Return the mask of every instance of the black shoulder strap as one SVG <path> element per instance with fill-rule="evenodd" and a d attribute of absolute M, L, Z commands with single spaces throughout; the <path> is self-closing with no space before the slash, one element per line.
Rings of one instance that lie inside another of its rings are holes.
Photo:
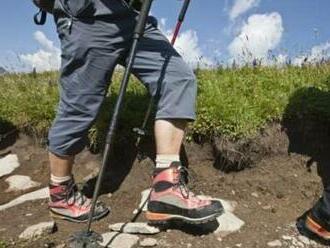
<path fill-rule="evenodd" d="M 36 25 L 44 25 L 46 21 L 47 17 L 47 12 L 41 9 L 40 8 L 39 12 L 34 15 L 34 21 Z"/>

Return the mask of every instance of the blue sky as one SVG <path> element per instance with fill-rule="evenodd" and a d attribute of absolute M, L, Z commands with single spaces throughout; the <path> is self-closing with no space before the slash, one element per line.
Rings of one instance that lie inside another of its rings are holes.
<path fill-rule="evenodd" d="M 192 0 L 182 32 L 187 34 L 187 43 L 193 37 L 194 46 L 200 50 L 197 54 L 210 60 L 225 61 L 236 56 L 243 47 L 260 57 L 264 56 L 266 50 L 272 50 L 277 55 L 281 54 L 293 58 L 303 53 L 309 53 L 313 47 L 321 45 L 326 46 L 330 41 L 330 0 L 324 0 L 204 0 Z M 40 41 L 35 40 L 35 31 L 41 31 L 49 40 L 54 42 L 54 47 L 60 47 L 51 16 L 46 25 L 40 27 L 33 24 L 32 17 L 36 10 L 31 0 L 26 1 L 18 0 L 3 0 L 2 7 L 0 11 L 0 31 L 1 35 L 0 44 L 0 65 L 6 65 L 14 61 L 14 57 L 23 54 L 35 54 L 41 49 Z M 183 0 L 155 0 L 152 12 L 155 16 L 166 21 L 163 29 L 168 30 L 172 29 L 175 24 L 178 12 Z M 266 38 L 262 37 L 263 44 L 258 43 L 265 32 Z M 236 4 L 236 14 L 232 13 Z M 261 47 L 265 46 L 263 51 L 257 50 Z M 248 42 L 243 41 L 247 35 Z M 244 5 L 249 7 L 244 9 Z"/>

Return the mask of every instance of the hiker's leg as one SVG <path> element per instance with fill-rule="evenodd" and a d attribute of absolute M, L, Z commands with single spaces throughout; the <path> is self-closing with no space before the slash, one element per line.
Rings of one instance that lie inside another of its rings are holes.
<path fill-rule="evenodd" d="M 74 156 L 70 156 L 62 157 L 55 155 L 50 152 L 49 154 L 50 170 L 52 176 L 62 178 L 66 178 L 71 176 L 73 164 L 74 162 Z"/>
<path fill-rule="evenodd" d="M 155 127 L 156 148 L 157 154 L 179 155 L 182 142 L 187 121 L 195 120 L 196 79 L 192 71 L 183 61 L 181 57 L 173 48 L 165 37 L 149 22 L 144 37 L 141 39 L 135 61 L 133 73 L 146 85 L 152 95 L 156 98 L 157 104 Z"/>
<path fill-rule="evenodd" d="M 70 51 L 73 55 L 67 60 L 62 60 L 63 67 L 62 68 L 60 83 L 61 90 L 60 97 L 60 101 L 57 112 L 56 118 L 49 133 L 49 146 L 51 166 L 52 173 L 59 174 L 56 176 L 63 176 L 69 174 L 72 168 L 73 158 L 77 154 L 86 146 L 88 130 L 94 122 L 104 98 L 113 68 L 117 60 L 117 56 L 114 56 L 105 51 L 90 49 L 86 54 L 81 54 L 83 58 L 75 51 Z M 56 169 L 57 165 L 61 168 Z M 74 43 L 78 46 L 80 44 Z M 77 56 L 75 59 L 73 56 Z"/>
<path fill-rule="evenodd" d="M 221 203 L 210 199 L 202 200 L 189 192 L 188 188 L 184 185 L 187 174 L 186 169 L 180 164 L 179 153 L 183 138 L 185 126 L 187 121 L 195 120 L 196 80 L 192 71 L 169 43 L 167 39 L 155 28 L 150 23 L 147 27 L 144 37 L 141 39 L 135 61 L 133 73 L 147 86 L 151 94 L 157 98 L 157 107 L 155 127 L 155 131 L 157 155 L 156 159 L 157 165 L 154 173 L 153 188 L 148 205 L 147 220 L 156 222 L 177 219 L 196 224 L 213 220 L 222 213 L 223 209 Z"/>
<path fill-rule="evenodd" d="M 155 121 L 155 131 L 156 147 L 156 151 L 158 155 L 167 155 L 165 154 L 173 155 L 177 155 L 179 156 L 184 134 L 187 121 L 185 120 L 174 119 L 172 120 L 164 120 L 163 119 Z"/>
<path fill-rule="evenodd" d="M 90 209 L 90 200 L 83 196 L 77 189 L 71 176 L 74 157 L 77 154 L 86 146 L 88 131 L 97 116 L 101 105 L 106 94 L 113 70 L 124 48 L 121 48 L 122 40 L 118 26 L 114 24 L 116 18 L 91 19 L 81 20 L 74 20 L 70 27 L 69 23 L 71 19 L 62 15 L 55 15 L 59 36 L 61 41 L 62 53 L 62 64 L 60 82 L 60 101 L 58 107 L 56 118 L 49 133 L 49 142 L 51 177 L 50 191 L 51 199 L 49 205 L 52 213 L 61 218 L 79 222 L 87 221 Z M 98 204 L 94 216 L 94 220 L 103 217 L 109 210 Z"/>
<path fill-rule="evenodd" d="M 87 131 L 95 119 L 103 99 L 115 65 L 118 59 L 125 50 L 125 46 L 124 41 L 128 42 L 134 29 L 135 19 L 135 15 L 124 5 L 120 1 L 112 0 L 105 2 L 101 1 L 91 2 L 87 9 L 83 3 L 71 5 L 70 1 L 64 13 L 63 6 L 56 0 L 54 10 L 54 17 L 56 24 L 59 37 L 61 41 L 62 55 L 62 64 L 60 84 L 62 90 L 57 115 L 49 134 L 50 166 L 51 174 L 55 177 L 67 177 L 71 175 L 74 159 L 74 155 L 78 153 L 85 147 L 87 140 Z M 81 18 L 72 22 L 71 18 L 66 17 L 66 13 L 70 13 L 73 15 L 82 14 Z M 85 9 L 83 13 L 79 13 L 83 9 Z"/>

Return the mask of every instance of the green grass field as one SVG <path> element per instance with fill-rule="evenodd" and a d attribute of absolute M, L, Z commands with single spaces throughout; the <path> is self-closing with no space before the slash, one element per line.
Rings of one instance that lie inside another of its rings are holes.
<path fill-rule="evenodd" d="M 232 69 L 196 70 L 198 81 L 198 102 L 197 106 L 198 120 L 190 127 L 190 135 L 197 137 L 210 137 L 214 135 L 224 134 L 232 138 L 238 138 L 252 135 L 268 122 L 281 120 L 285 110 L 293 95 L 299 90 L 312 87 L 325 93 L 329 92 L 330 78 L 330 63 L 318 66 L 274 68 L 267 67 Z M 57 71 L 35 75 L 31 74 L 17 74 L 0 76 L 0 123 L 9 122 L 21 129 L 40 137 L 45 136 L 55 115 L 58 98 L 58 90 L 57 85 L 58 75 Z M 140 124 L 148 103 L 148 96 L 145 89 L 134 78 L 129 86 L 123 112 L 121 116 L 120 128 L 126 130 Z M 91 130 L 90 137 L 94 143 L 100 131 L 105 130 L 109 119 L 110 113 L 117 95 L 120 79 L 119 73 L 114 75 L 113 82 L 97 123 Z M 330 109 L 315 103 L 308 109 L 302 111 L 319 111 L 330 116 Z M 299 109 L 299 100 L 295 103 Z"/>

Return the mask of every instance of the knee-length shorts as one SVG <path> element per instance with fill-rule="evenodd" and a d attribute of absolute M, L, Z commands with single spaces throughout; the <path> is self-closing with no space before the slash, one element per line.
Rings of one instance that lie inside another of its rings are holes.
<path fill-rule="evenodd" d="M 86 146 L 88 131 L 97 117 L 100 107 L 106 95 L 114 68 L 118 64 L 125 65 L 128 60 L 127 56 L 131 45 L 134 28 L 138 17 L 138 12 L 131 10 L 123 0 L 87 0 L 83 1 L 71 0 L 55 0 L 54 17 L 61 46 L 60 97 L 56 117 L 49 132 L 49 151 L 59 156 L 76 155 Z M 170 44 L 167 39 L 150 19 L 147 24 L 143 38 L 139 42 L 132 73 L 146 86 L 152 96 L 157 95 L 156 120 L 163 119 L 182 119 L 195 120 L 196 80 L 191 69 Z"/>

